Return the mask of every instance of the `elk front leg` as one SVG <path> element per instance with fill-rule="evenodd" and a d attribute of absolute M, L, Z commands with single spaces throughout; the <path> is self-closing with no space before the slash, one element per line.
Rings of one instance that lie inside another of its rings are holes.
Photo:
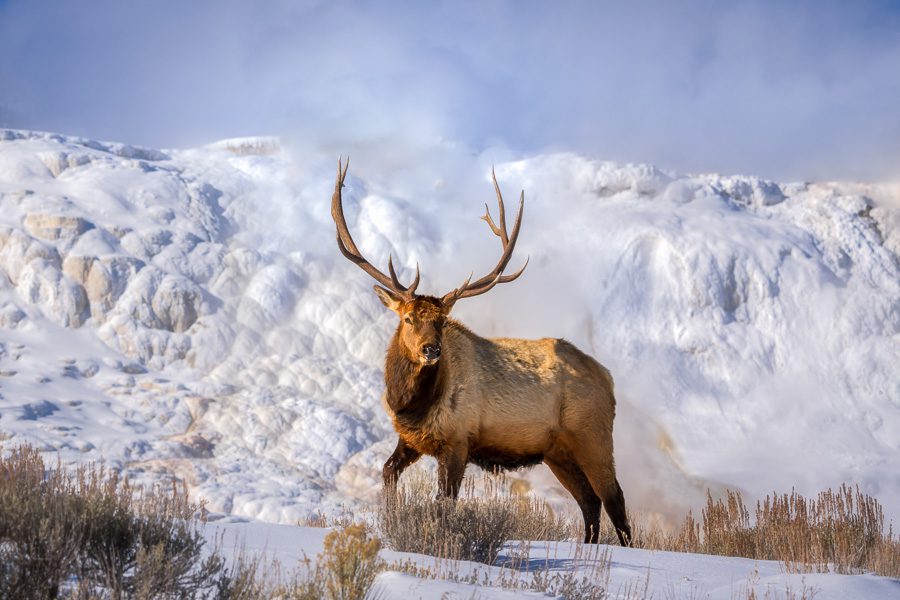
<path fill-rule="evenodd" d="M 402 472 L 410 465 L 420 458 L 421 453 L 406 444 L 402 438 L 399 438 L 397 446 L 395 450 L 383 466 L 383 481 L 386 492 L 393 495 L 396 491 L 397 483 Z"/>
<path fill-rule="evenodd" d="M 442 496 L 457 499 L 466 467 L 468 450 L 465 444 L 446 447 L 437 457 L 438 463 L 438 478 L 439 494 Z"/>

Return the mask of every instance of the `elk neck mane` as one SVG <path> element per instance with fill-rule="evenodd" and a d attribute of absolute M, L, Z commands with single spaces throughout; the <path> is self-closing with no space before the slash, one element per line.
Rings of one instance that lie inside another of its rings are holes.
<path fill-rule="evenodd" d="M 449 363 L 447 354 L 452 353 L 452 348 L 445 343 L 445 353 L 443 358 L 433 365 L 423 365 L 407 356 L 400 344 L 400 328 L 398 327 L 387 350 L 385 364 L 386 401 L 400 424 L 414 428 L 420 425 L 428 415 L 432 407 L 438 403 L 443 394 L 449 378 Z M 445 324 L 445 341 L 449 341 L 447 334 L 452 330 L 463 334 L 474 335 L 463 325 L 448 318 Z"/>

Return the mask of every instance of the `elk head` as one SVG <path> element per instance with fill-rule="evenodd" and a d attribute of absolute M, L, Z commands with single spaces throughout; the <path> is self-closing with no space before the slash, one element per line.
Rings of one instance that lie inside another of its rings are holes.
<path fill-rule="evenodd" d="M 511 235 L 507 233 L 504 202 L 493 169 L 492 178 L 498 202 L 499 226 L 493 221 L 486 203 L 486 213 L 482 218 L 502 243 L 502 253 L 494 269 L 486 275 L 473 282 L 471 274 L 461 286 L 439 297 L 415 294 L 420 278 L 418 264 L 414 279 L 409 286 L 401 285 L 389 256 L 387 276 L 363 257 L 351 236 L 344 218 L 341 192 L 350 162 L 343 166 L 339 159 L 335 188 L 332 199 L 331 213 L 337 229 L 337 244 L 343 255 L 375 279 L 380 284 L 373 287 L 382 303 L 400 317 L 397 336 L 402 350 L 410 361 L 425 365 L 434 365 L 441 356 L 441 342 L 443 326 L 447 317 L 457 300 L 486 293 L 499 283 L 507 283 L 519 277 L 527 265 L 529 260 L 514 274 L 503 275 L 512 255 L 519 234 L 524 204 L 524 190 L 520 198 L 520 202 Z"/>

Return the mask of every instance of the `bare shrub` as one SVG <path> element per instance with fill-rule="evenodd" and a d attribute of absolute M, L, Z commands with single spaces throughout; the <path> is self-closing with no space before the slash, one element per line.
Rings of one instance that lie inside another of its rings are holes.
<path fill-rule="evenodd" d="M 474 498 L 471 480 L 466 481 L 460 499 L 456 501 L 441 497 L 435 497 L 433 484 L 424 474 L 414 473 L 399 485 L 395 496 L 383 498 L 377 516 L 380 535 L 393 550 L 426 554 L 438 557 L 492 563 L 505 542 L 511 538 L 515 529 L 516 510 L 512 504 L 494 497 Z"/>
<path fill-rule="evenodd" d="M 314 561 L 307 558 L 302 561 L 300 567 L 285 575 L 279 563 L 264 564 L 260 556 L 248 560 L 242 556 L 221 580 L 222 584 L 216 597 L 222 600 L 267 600 L 274 597 L 283 600 L 361 600 L 368 595 L 375 578 L 385 565 L 378 555 L 382 544 L 377 537 L 371 536 L 363 524 L 352 524 L 329 532 L 325 538 L 323 551 L 319 553 Z"/>
<path fill-rule="evenodd" d="M 52 598 L 58 595 L 60 585 L 68 575 L 72 564 L 76 562 L 87 536 L 86 528 L 77 518 L 78 506 L 74 500 L 75 485 L 58 470 L 45 473 L 44 464 L 36 450 L 21 448 L 12 452 L 8 457 L 0 457 L 0 562 L 4 566 L 0 570 L 0 597 L 23 597 Z"/>
<path fill-rule="evenodd" d="M 116 476 L 94 466 L 81 466 L 72 475 L 59 467 L 47 470 L 39 451 L 24 445 L 0 457 L 0 559 L 0 597 L 27 598 L 54 598 L 63 594 L 77 597 L 146 598 L 203 597 L 212 593 L 223 570 L 222 560 L 214 553 L 203 557 L 204 542 L 193 517 L 199 507 L 189 503 L 184 489 L 174 486 L 170 492 L 140 493 Z"/>
<path fill-rule="evenodd" d="M 370 536 L 364 525 L 356 524 L 329 533 L 325 538 L 323 553 L 319 555 L 317 568 L 324 587 L 325 595 L 329 600 L 360 600 L 365 597 L 376 576 L 384 566 L 378 555 L 381 547 L 380 539 Z"/>
<path fill-rule="evenodd" d="M 468 478 L 464 481 L 460 499 L 456 502 L 436 497 L 434 483 L 422 471 L 416 471 L 400 484 L 396 498 L 383 498 L 377 514 L 380 533 L 391 548 L 402 551 L 423 553 L 446 558 L 492 563 L 505 542 L 509 540 L 535 540 L 558 541 L 579 539 L 583 534 L 580 518 L 575 520 L 568 514 L 556 514 L 545 500 L 512 493 L 509 479 L 502 475 L 485 475 L 479 480 Z M 615 533 L 609 525 L 611 540 L 617 540 Z"/>
<path fill-rule="evenodd" d="M 247 557 L 242 555 L 236 560 L 234 565 L 225 571 L 218 579 L 216 591 L 213 597 L 217 600 L 270 600 L 274 598 L 281 600 L 321 600 L 324 596 L 323 586 L 317 570 L 310 568 L 311 561 L 307 561 L 306 569 L 296 569 L 287 574 L 283 572 L 280 562 L 265 562 L 261 556 Z"/>
<path fill-rule="evenodd" d="M 885 532 L 883 511 L 877 500 L 848 485 L 843 485 L 838 489 L 821 492 L 815 499 L 808 499 L 794 491 L 789 494 L 774 494 L 757 503 L 755 512 L 752 516 L 739 492 L 728 491 L 725 498 L 713 499 L 709 493 L 700 523 L 690 513 L 685 519 L 680 530 L 674 535 L 658 535 L 648 544 L 646 538 L 636 534 L 636 545 L 648 548 L 782 561 L 789 571 L 800 572 L 832 570 L 841 573 L 857 573 L 868 571 L 887 576 L 900 577 L 900 543 L 890 525 Z"/>
<path fill-rule="evenodd" d="M 495 498 L 500 502 L 508 502 L 513 512 L 513 528 L 510 534 L 510 539 L 521 540 L 562 541 L 573 540 L 580 540 L 584 534 L 583 527 L 580 517 L 576 519 L 567 514 L 557 514 L 545 500 L 528 496 L 510 497 L 507 493 L 498 492 Z M 612 536 L 612 543 L 619 543 L 616 535 L 610 523 L 606 521 Z"/>
<path fill-rule="evenodd" d="M 318 511 L 314 512 L 299 520 L 297 524 L 302 527 L 321 528 L 344 528 L 354 524 L 356 517 L 351 510 L 345 507 L 341 507 L 340 513 L 335 514 Z"/>
<path fill-rule="evenodd" d="M 217 581 L 215 599 L 220 600 L 260 600 L 275 597 L 266 581 L 271 576 L 263 571 L 261 557 L 248 558 L 244 556 L 239 556 L 232 567 L 223 571 Z"/>

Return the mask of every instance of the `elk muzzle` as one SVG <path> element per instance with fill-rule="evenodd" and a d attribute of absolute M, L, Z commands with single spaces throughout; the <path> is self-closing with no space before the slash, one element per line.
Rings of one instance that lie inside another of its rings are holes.
<path fill-rule="evenodd" d="M 441 347 L 439 343 L 430 343 L 422 346 L 421 351 L 421 356 L 425 364 L 434 364 L 440 358 L 441 352 Z"/>

